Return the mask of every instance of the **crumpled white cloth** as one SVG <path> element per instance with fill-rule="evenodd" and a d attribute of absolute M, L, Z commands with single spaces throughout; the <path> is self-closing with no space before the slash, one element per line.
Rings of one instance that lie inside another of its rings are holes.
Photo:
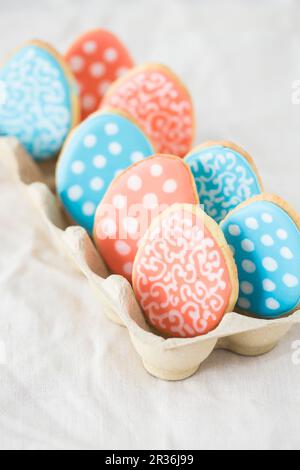
<path fill-rule="evenodd" d="M 195 376 L 185 382 L 169 383 L 157 380 L 147 374 L 131 344 L 125 329 L 111 323 L 101 312 L 84 277 L 53 243 L 30 200 L 26 196 L 21 186 L 12 182 L 6 170 L 0 167 L 0 449 L 233 449 L 300 449 L 300 372 L 299 355 L 292 347 L 299 347 L 300 327 L 296 326 L 274 351 L 260 358 L 243 358 L 224 351 L 215 351 Z M 11 0 L 1 7 L 0 26 L 1 34 L 0 55 L 32 35 L 47 39 L 62 49 L 81 31 L 98 25 L 113 29 L 124 38 L 138 61 L 154 60 L 170 64 L 189 85 L 195 98 L 199 117 L 198 142 L 209 139 L 231 139 L 246 147 L 255 156 L 268 190 L 279 193 L 300 210 L 299 187 L 299 140 L 300 106 L 292 105 L 292 83 L 300 77 L 300 38 L 291 32 L 298 27 L 299 1 L 262 0 L 258 2 L 201 0 L 102 1 L 90 0 L 83 15 L 82 2 L 49 0 L 41 2 Z"/>

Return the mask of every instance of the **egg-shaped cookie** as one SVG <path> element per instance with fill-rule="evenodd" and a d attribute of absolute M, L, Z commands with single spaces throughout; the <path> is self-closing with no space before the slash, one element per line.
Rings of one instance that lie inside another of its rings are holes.
<path fill-rule="evenodd" d="M 135 65 L 128 51 L 121 41 L 111 32 L 101 29 L 91 31 L 87 32 L 79 37 L 71 46 L 68 50 L 65 56 L 66 60 L 69 64 L 77 80 L 80 89 L 81 115 L 82 119 L 84 119 L 99 108 L 104 95 L 111 84 L 122 76 Z"/>
<path fill-rule="evenodd" d="M 71 129 L 79 122 L 79 102 L 77 85 L 71 72 L 61 56 L 50 46 L 40 41 L 31 41 L 20 48 L 7 60 L 0 70 L 0 84 L 2 92 L 0 102 L 0 136 L 15 136 L 35 160 L 46 160 L 57 155 Z"/>
<path fill-rule="evenodd" d="M 56 184 L 57 192 L 66 210 L 73 221 L 87 229 L 90 234 L 92 234 L 96 209 L 104 196 L 112 180 L 121 172 L 134 163 L 154 154 L 153 147 L 147 138 L 137 125 L 130 119 L 119 113 L 106 111 L 96 113 L 86 120 L 72 132 L 63 149 L 58 162 L 56 174 Z"/>
<path fill-rule="evenodd" d="M 135 68 L 114 84 L 108 91 L 103 100 L 103 107 L 110 107 L 126 111 L 136 119 L 154 144 L 157 152 L 175 155 L 182 157 L 186 155 L 192 147 L 195 131 L 195 118 L 192 100 L 189 93 L 178 77 L 165 66 L 154 64 L 147 64 Z"/>
<path fill-rule="evenodd" d="M 241 203 L 250 198 L 260 194 L 263 190 L 262 182 L 253 160 L 249 154 L 235 144 L 228 142 L 208 142 L 196 148 L 185 158 L 185 162 L 189 165 L 195 179 L 196 184 L 199 196 L 207 214 L 219 223 L 225 218 L 228 213 Z"/>
<path fill-rule="evenodd" d="M 175 203 L 199 204 L 196 190 L 190 170 L 179 157 L 164 155 L 155 155 L 132 166 L 114 180 L 98 208 L 95 219 L 94 234 L 94 239 L 99 251 L 111 272 L 125 277 L 131 282 L 133 265 L 140 239 L 144 234 L 155 217 Z"/>
<path fill-rule="evenodd" d="M 150 325 L 161 334 L 168 337 L 190 338 L 207 334 L 218 326 L 225 314 L 233 310 L 238 296 L 238 280 L 236 266 L 230 249 L 219 226 L 198 206 L 177 204 L 173 206 L 156 219 L 146 233 L 141 242 L 135 261 L 133 271 L 133 286 L 136 297 Z"/>
<path fill-rule="evenodd" d="M 264 318 L 277 318 L 293 312 L 300 307 L 300 218 L 290 206 L 277 196 L 264 194 L 244 203 L 231 212 L 221 224 L 225 236 L 233 251 L 239 274 L 240 292 L 237 307 L 240 312 Z"/>

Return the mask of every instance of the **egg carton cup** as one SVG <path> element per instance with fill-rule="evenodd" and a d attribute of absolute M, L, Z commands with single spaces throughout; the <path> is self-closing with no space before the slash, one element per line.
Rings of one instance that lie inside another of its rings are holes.
<path fill-rule="evenodd" d="M 120 276 L 110 275 L 87 232 L 81 227 L 70 226 L 58 199 L 50 190 L 48 184 L 53 182 L 53 176 L 41 166 L 33 162 L 16 140 L 12 138 L 1 138 L 0 143 L 0 163 L 8 169 L 12 180 L 19 182 L 37 210 L 37 215 L 45 226 L 62 253 L 74 263 L 75 268 L 82 272 L 89 282 L 94 296 L 99 305 L 99 313 L 104 314 L 116 324 L 126 327 L 133 345 L 147 371 L 152 375 L 160 379 L 174 381 L 186 379 L 196 373 L 202 364 L 215 349 L 225 349 L 244 356 L 258 356 L 270 352 L 296 323 L 300 323 L 300 311 L 281 319 L 265 320 L 244 316 L 234 312 L 226 314 L 219 326 L 207 335 L 191 339 L 165 339 L 154 333 L 146 322 L 129 283 L 126 279 Z"/>

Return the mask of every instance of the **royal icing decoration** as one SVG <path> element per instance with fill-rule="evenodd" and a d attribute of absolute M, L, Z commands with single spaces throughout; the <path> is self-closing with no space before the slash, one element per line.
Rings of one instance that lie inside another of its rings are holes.
<path fill-rule="evenodd" d="M 176 157 L 158 155 L 140 162 L 131 167 L 112 183 L 97 211 L 95 222 L 94 237 L 97 246 L 112 273 L 121 275 L 131 280 L 133 265 L 139 242 L 154 218 L 170 206 L 178 202 L 198 205 L 199 201 L 190 171 L 180 158 Z"/>
<path fill-rule="evenodd" d="M 56 180 L 57 191 L 67 211 L 75 222 L 84 227 L 92 234 L 95 214 L 98 205 L 105 194 L 112 180 L 121 172 L 134 163 L 152 155 L 154 151 L 151 144 L 139 128 L 130 120 L 120 115 L 112 112 L 108 113 L 97 113 L 82 123 L 71 135 L 66 144 L 60 157 L 57 169 Z"/>
<path fill-rule="evenodd" d="M 240 294 L 237 306 L 242 311 L 266 318 L 275 318 L 294 311 L 300 303 L 300 233 L 299 228 L 287 212 L 283 209 L 284 205 L 279 199 L 271 196 L 269 200 L 265 200 L 265 196 L 255 199 L 235 210 L 221 225 L 227 240 L 232 248 L 238 268 L 240 287 Z"/>
<path fill-rule="evenodd" d="M 100 29 L 86 33 L 82 36 L 71 46 L 66 55 L 66 59 L 70 66 L 79 84 L 82 114 L 82 119 L 84 119 L 99 108 L 104 95 L 112 83 L 128 72 L 134 65 L 133 61 L 124 45 L 110 32 Z"/>
<path fill-rule="evenodd" d="M 74 81 L 55 51 L 45 44 L 37 42 L 32 42 L 18 50 L 8 61 L 0 71 L 0 82 L 2 91 L 0 101 L 0 135 L 15 136 L 32 156 L 37 160 L 44 160 L 55 156 L 62 146 L 69 132 L 78 120 L 78 103 L 77 88 Z"/>
<path fill-rule="evenodd" d="M 194 150 L 186 157 L 185 161 L 189 166 L 194 176 L 199 196 L 207 214 L 211 217 L 218 223 L 222 221 L 228 213 L 241 203 L 254 196 L 261 194 L 262 188 L 258 174 L 250 157 L 242 150 L 232 144 L 207 144 Z"/>
<path fill-rule="evenodd" d="M 150 228 L 142 241 L 135 260 L 133 275 L 133 285 L 135 294 L 150 324 L 162 334 L 172 337 L 194 337 L 206 334 L 217 327 L 226 312 L 232 308 L 236 300 L 238 289 L 233 257 L 218 226 L 197 206 L 175 205 L 159 217 Z"/>
<path fill-rule="evenodd" d="M 132 115 L 139 123 L 146 134 L 150 137 L 158 152 L 183 157 L 191 148 L 194 136 L 194 127 L 195 129 L 193 106 L 189 93 L 172 72 L 165 67 L 153 64 L 135 69 L 125 77 L 112 86 L 103 100 L 103 106 L 124 110 Z"/>

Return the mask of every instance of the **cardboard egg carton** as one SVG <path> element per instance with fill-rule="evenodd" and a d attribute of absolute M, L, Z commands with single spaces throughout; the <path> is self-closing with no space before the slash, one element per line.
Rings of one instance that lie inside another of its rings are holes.
<path fill-rule="evenodd" d="M 59 201 L 49 188 L 53 186 L 53 173 L 46 167 L 35 164 L 14 138 L 1 138 L 0 143 L 0 163 L 8 169 L 12 180 L 22 184 L 26 193 L 37 209 L 37 215 L 47 227 L 51 235 L 58 245 L 62 253 L 71 259 L 88 280 L 96 302 L 99 304 L 99 314 L 104 314 L 115 323 L 127 328 L 132 343 L 146 370 L 155 377 L 166 380 L 183 380 L 195 374 L 201 365 L 215 349 L 225 349 L 244 356 L 258 356 L 271 351 L 296 323 L 300 323 L 300 310 L 290 316 L 274 320 L 266 320 L 247 317 L 234 312 L 226 314 L 217 329 L 204 336 L 192 339 L 164 339 L 153 332 L 146 322 L 128 281 L 120 276 L 110 276 L 104 263 L 85 230 L 80 227 L 70 226 Z"/>

